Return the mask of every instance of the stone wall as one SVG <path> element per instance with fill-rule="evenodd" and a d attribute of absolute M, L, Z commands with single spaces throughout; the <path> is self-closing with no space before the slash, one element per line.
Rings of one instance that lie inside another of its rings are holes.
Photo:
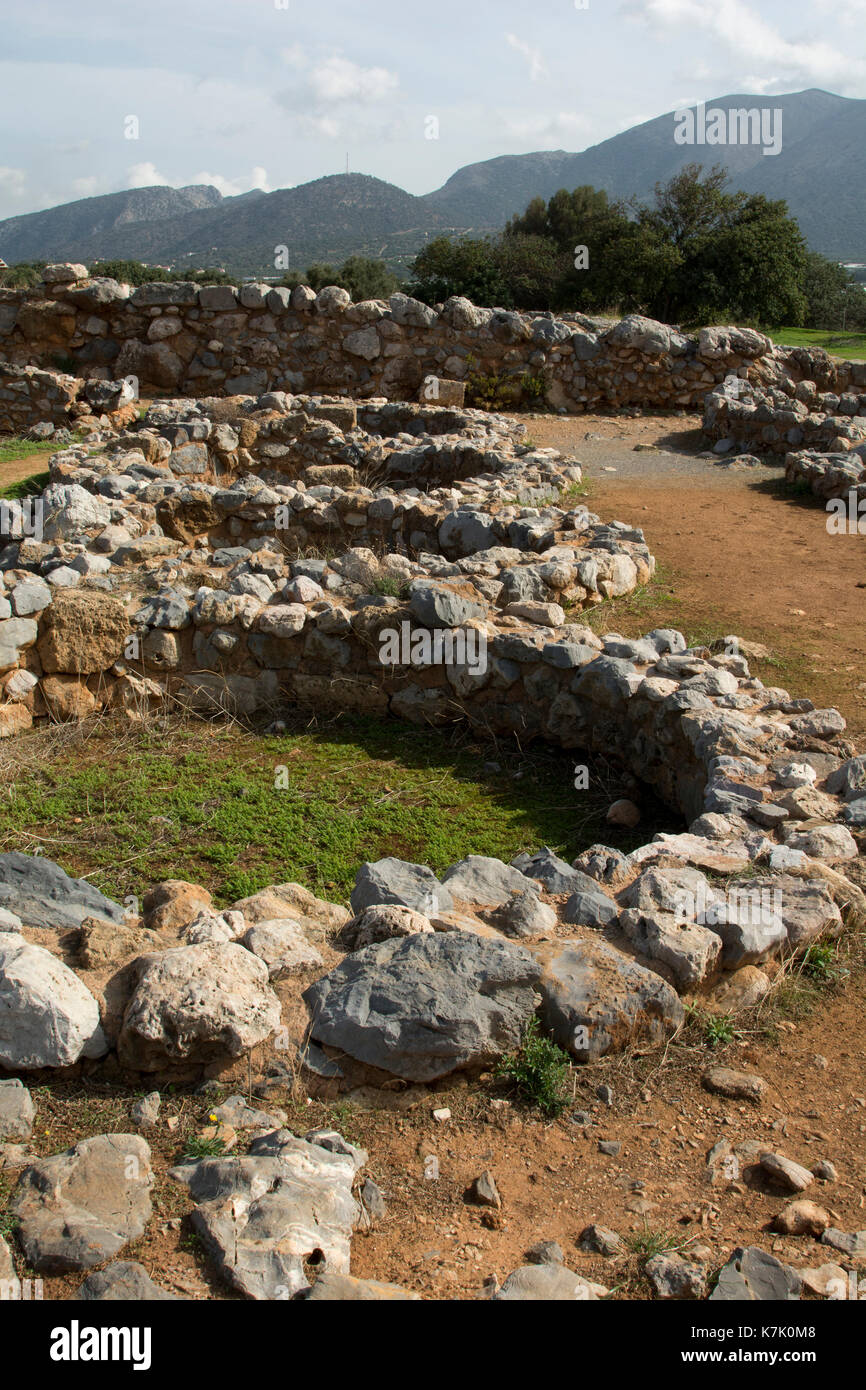
<path fill-rule="evenodd" d="M 739 380 L 726 382 L 706 396 L 703 429 L 708 438 L 728 442 L 729 446 L 783 454 L 795 449 L 839 451 L 855 448 L 866 440 L 866 390 L 858 390 L 857 386 L 866 386 L 866 364 L 847 364 L 854 385 L 846 391 L 820 391 L 813 380 L 785 381 L 776 386 L 763 388 Z"/>
<path fill-rule="evenodd" d="M 861 450 L 843 454 L 823 454 L 813 451 L 802 451 L 788 453 L 785 458 L 786 480 L 792 486 L 807 486 L 817 498 L 825 502 L 834 499 L 855 497 L 856 520 L 861 516 L 861 508 L 866 513 L 866 465 Z M 866 533 L 866 518 L 859 533 Z"/>
<path fill-rule="evenodd" d="M 353 304 L 345 291 L 330 286 L 317 295 L 304 286 L 291 291 L 262 284 L 199 287 L 194 284 L 152 284 L 133 289 L 108 279 L 86 279 L 83 266 L 46 268 L 49 282 L 32 291 L 0 291 L 0 356 L 12 364 L 62 365 L 89 379 L 136 378 L 142 390 L 176 390 L 194 396 L 320 391 L 359 398 L 416 399 L 427 377 L 463 383 L 475 373 L 511 381 L 516 399 L 539 401 L 566 413 L 626 406 L 701 409 L 706 393 L 733 373 L 762 386 L 807 380 L 841 393 L 866 382 L 866 365 L 835 362 L 821 351 L 778 351 L 763 334 L 733 327 L 711 328 L 693 336 L 636 315 L 611 326 L 598 321 L 478 308 L 460 297 L 434 309 L 399 294 L 389 300 Z"/>
<path fill-rule="evenodd" d="M 774 783 L 772 764 L 818 742 L 842 759 L 844 720 L 753 679 L 742 656 L 687 648 L 680 634 L 661 630 L 634 642 L 611 632 L 601 638 L 581 621 L 581 610 L 629 591 L 652 575 L 654 563 L 641 532 L 554 499 L 580 483 L 580 469 L 552 450 L 535 450 L 521 442 L 524 427 L 501 417 L 423 407 L 353 406 L 337 400 L 260 398 L 243 402 L 161 402 L 129 433 L 75 446 L 52 457 L 50 485 L 41 496 L 40 535 L 21 529 L 0 552 L 0 732 L 13 733 L 40 717 L 80 717 L 108 704 L 136 715 L 163 703 L 272 716 L 288 704 L 321 710 L 361 710 L 435 725 L 464 719 L 485 732 L 614 755 L 690 821 L 722 814 L 755 832 L 795 829 L 800 812 L 782 805 L 784 786 Z M 427 493 L 399 478 L 374 490 L 352 479 L 322 484 L 309 477 L 350 463 L 309 464 L 307 449 L 316 431 L 357 462 L 376 449 L 384 469 L 394 458 L 442 459 L 447 481 Z M 247 472 L 241 437 L 249 423 L 248 454 L 281 432 L 293 442 L 287 454 L 269 458 L 275 482 Z M 221 482 L 185 478 L 187 450 L 201 447 L 209 470 L 223 470 Z M 455 482 L 454 455 L 460 443 L 487 471 Z M 822 815 L 843 822 L 843 805 L 827 801 Z M 833 828 L 833 845 L 852 846 L 842 823 Z"/>
<path fill-rule="evenodd" d="M 0 433 L 23 433 L 38 424 L 49 424 L 57 428 L 95 428 L 101 423 L 119 428 L 136 418 L 137 408 L 132 405 L 133 391 L 126 383 L 96 380 L 88 381 L 70 374 L 0 361 Z"/>

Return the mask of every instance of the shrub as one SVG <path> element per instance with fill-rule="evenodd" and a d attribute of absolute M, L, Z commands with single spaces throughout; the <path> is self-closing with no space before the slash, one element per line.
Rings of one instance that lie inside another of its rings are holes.
<path fill-rule="evenodd" d="M 502 1059 L 496 1070 L 497 1077 L 510 1083 L 521 1098 L 550 1118 L 556 1118 L 568 1104 L 567 1084 L 570 1065 L 568 1056 L 549 1038 L 541 1034 L 538 1020 L 533 1016 L 526 1027 L 520 1048 Z"/>

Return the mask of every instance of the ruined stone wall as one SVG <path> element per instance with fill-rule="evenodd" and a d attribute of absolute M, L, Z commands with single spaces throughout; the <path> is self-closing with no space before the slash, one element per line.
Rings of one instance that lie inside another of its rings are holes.
<path fill-rule="evenodd" d="M 462 384 L 477 374 L 512 383 L 515 401 L 535 401 L 569 413 L 634 405 L 656 408 L 702 408 L 706 393 L 733 373 L 758 384 L 777 385 L 809 380 L 840 393 L 866 383 L 866 364 L 834 362 L 821 351 L 778 351 L 766 336 L 748 329 L 712 327 L 692 336 L 636 315 L 611 326 L 587 319 L 483 309 L 455 296 L 437 310 L 399 294 L 389 300 L 352 304 L 347 292 L 330 286 L 317 295 L 304 286 L 291 291 L 260 284 L 202 287 L 191 283 L 151 284 L 134 289 L 106 279 L 87 279 L 84 267 L 47 267 L 48 283 L 31 291 L 0 291 L 0 358 L 14 365 L 57 366 L 93 381 L 135 377 L 143 389 L 171 390 L 194 396 L 320 391 L 362 399 L 381 396 L 394 400 L 416 399 L 429 376 Z"/>
<path fill-rule="evenodd" d="M 789 382 L 766 389 L 739 381 L 726 383 L 707 395 L 703 424 L 705 435 L 718 441 L 729 440 L 731 447 L 752 448 L 758 451 L 785 454 L 793 449 L 841 452 L 860 447 L 866 440 L 866 390 L 858 390 L 856 386 L 846 391 L 821 392 L 813 381 Z M 866 364 L 849 364 L 859 385 L 866 385 Z"/>

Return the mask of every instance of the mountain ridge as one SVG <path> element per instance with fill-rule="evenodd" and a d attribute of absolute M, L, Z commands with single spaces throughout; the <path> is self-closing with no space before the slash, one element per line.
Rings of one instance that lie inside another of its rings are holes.
<path fill-rule="evenodd" d="M 460 167 L 440 188 L 418 196 L 370 174 L 329 175 L 291 188 L 224 197 L 210 185 L 160 186 L 101 195 L 0 221 L 0 254 L 6 261 L 129 259 L 193 268 L 221 264 L 238 274 L 272 274 L 276 247 L 287 246 L 291 268 L 302 269 L 313 261 L 340 261 L 354 253 L 378 256 L 403 269 L 431 237 L 444 233 L 495 232 L 538 195 L 548 200 L 559 188 L 591 184 L 618 198 L 649 199 L 656 183 L 666 181 L 688 162 L 726 165 L 733 187 L 787 201 L 811 247 L 835 259 L 866 259 L 866 101 L 813 89 L 769 98 L 737 93 L 706 101 L 706 109 L 768 106 L 782 111 L 782 150 L 767 158 L 760 145 L 687 146 L 674 143 L 672 110 L 575 154 L 563 150 L 499 156 Z"/>

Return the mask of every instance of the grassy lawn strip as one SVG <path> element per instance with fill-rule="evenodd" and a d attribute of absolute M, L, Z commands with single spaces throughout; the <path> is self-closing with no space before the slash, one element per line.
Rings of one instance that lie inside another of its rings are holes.
<path fill-rule="evenodd" d="M 58 444 L 52 440 L 28 441 L 16 436 L 0 437 L 0 463 L 12 462 L 42 454 L 50 454 L 58 451 Z"/>
<path fill-rule="evenodd" d="M 0 498 L 10 500 L 19 500 L 25 497 L 41 494 L 48 485 L 50 480 L 50 474 L 46 471 L 12 483 L 4 487 L 0 487 Z"/>
<path fill-rule="evenodd" d="M 40 730 L 0 747 L 0 852 L 37 850 L 116 898 L 141 893 L 161 878 L 183 878 L 204 884 L 223 905 L 272 883 L 296 881 L 333 900 L 347 901 L 360 862 L 391 856 L 424 863 L 439 871 L 470 853 L 510 860 L 519 852 L 548 845 L 569 860 L 592 843 L 603 842 L 628 851 L 678 819 L 641 790 L 644 821 L 635 832 L 615 830 L 603 818 L 611 802 L 635 789 L 606 763 L 539 745 L 479 745 L 465 730 L 457 736 L 364 717 L 347 717 L 329 724 L 268 737 L 233 725 L 173 722 L 157 730 L 118 730 L 107 724 Z M 590 791 L 574 789 L 575 763 L 590 765 Z M 276 788 L 277 769 L 284 768 L 285 789 Z"/>
<path fill-rule="evenodd" d="M 831 355 L 845 359 L 860 360 L 866 359 L 866 333 L 862 332 L 781 327 L 777 329 L 765 330 L 776 344 L 783 346 L 800 346 L 824 348 Z"/>

